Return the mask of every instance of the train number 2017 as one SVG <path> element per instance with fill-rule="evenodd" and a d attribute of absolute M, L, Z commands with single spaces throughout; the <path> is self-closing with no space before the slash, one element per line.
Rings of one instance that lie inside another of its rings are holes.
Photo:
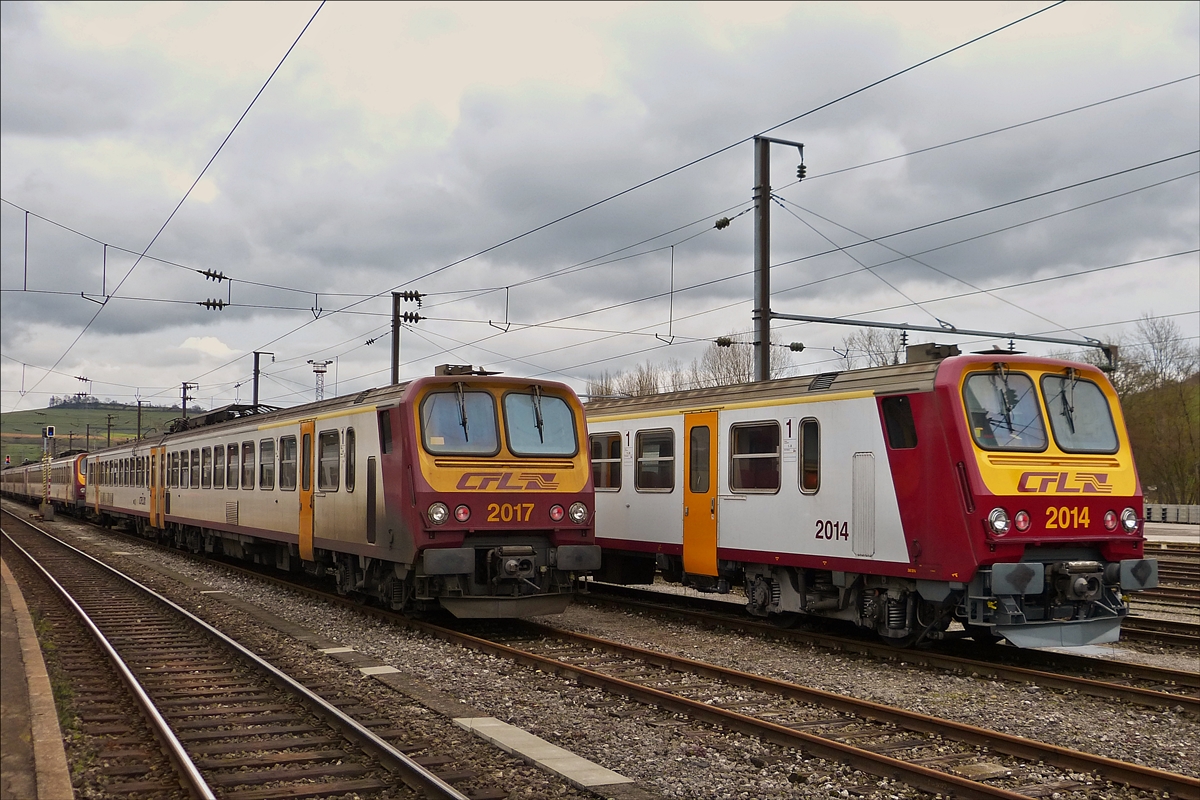
<path fill-rule="evenodd" d="M 1054 529 L 1085 528 L 1090 524 L 1088 507 L 1051 507 L 1047 508 L 1047 516 L 1046 529 Z"/>
<path fill-rule="evenodd" d="M 816 530 L 816 539 L 836 540 L 838 539 L 849 540 L 848 523 L 844 521 L 828 520 L 818 520 L 815 522 Z"/>
<path fill-rule="evenodd" d="M 534 503 L 508 504 L 502 504 L 490 503 L 488 507 L 487 522 L 526 522 L 530 521 L 534 508 Z"/>

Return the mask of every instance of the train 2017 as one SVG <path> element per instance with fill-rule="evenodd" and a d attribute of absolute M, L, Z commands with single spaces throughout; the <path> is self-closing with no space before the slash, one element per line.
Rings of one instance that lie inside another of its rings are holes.
<path fill-rule="evenodd" d="M 597 510 L 597 541 L 605 551 L 601 579 L 625 583 L 649 583 L 658 568 L 667 579 L 714 592 L 744 585 L 749 611 L 762 616 L 809 614 L 850 620 L 900 646 L 940 636 L 955 619 L 978 639 L 1004 638 L 1018 646 L 1078 645 L 1115 641 L 1128 609 L 1124 593 L 1157 586 L 1157 563 L 1143 556 L 1142 494 L 1116 394 L 1102 372 L 1085 364 L 1008 353 L 960 356 L 932 346 L 911 348 L 908 364 L 626 399 L 597 400 L 586 405 Z"/>
<path fill-rule="evenodd" d="M 55 460 L 50 469 L 50 502 L 197 552 L 214 553 L 331 579 L 341 593 L 373 597 L 390 608 L 414 611 L 440 606 L 460 617 L 518 617 L 562 612 L 572 597 L 574 577 L 599 567 L 601 555 L 593 533 L 594 500 L 588 467 L 582 405 L 569 387 L 559 383 L 473 374 L 469 369 L 446 369 L 447 374 L 285 410 L 240 407 L 218 410 L 192 420 L 180 432 L 87 454 L 76 454 Z M 43 466 L 27 465 L 3 472 L 4 493 L 35 500 L 43 497 Z"/>

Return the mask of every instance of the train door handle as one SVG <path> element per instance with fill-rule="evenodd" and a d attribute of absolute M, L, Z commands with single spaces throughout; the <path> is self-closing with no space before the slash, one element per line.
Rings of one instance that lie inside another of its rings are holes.
<path fill-rule="evenodd" d="M 689 516 L 689 507 L 685 505 L 684 510 L 684 515 L 685 517 Z"/>
<path fill-rule="evenodd" d="M 710 499 L 710 514 L 715 515 L 715 502 L 716 498 L 715 496 Z"/>

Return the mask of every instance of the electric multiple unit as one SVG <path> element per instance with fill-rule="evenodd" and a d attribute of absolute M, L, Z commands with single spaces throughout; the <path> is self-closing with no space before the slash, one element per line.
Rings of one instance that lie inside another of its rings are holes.
<path fill-rule="evenodd" d="M 572 596 L 574 577 L 600 566 L 600 552 L 593 535 L 593 504 L 582 406 L 568 386 L 552 382 L 478 375 L 460 368 L 449 374 L 285 410 L 235 406 L 199 416 L 175 433 L 81 456 L 88 513 L 104 521 L 126 523 L 141 533 L 189 548 L 331 578 L 341 593 L 373 596 L 395 609 L 420 610 L 439 605 L 462 617 L 513 617 L 562 612 Z"/>
<path fill-rule="evenodd" d="M 587 404 L 597 511 L 597 540 L 605 552 L 600 578 L 625 583 L 648 583 L 658 567 L 667 579 L 718 592 L 742 584 L 750 611 L 761 616 L 807 613 L 850 620 L 899 645 L 937 637 L 956 619 L 978 638 L 1005 638 L 1019 646 L 1070 645 L 1115 641 L 1127 609 L 1125 593 L 1157 586 L 1157 562 L 1143 557 L 1142 494 L 1117 396 L 1102 371 L 1084 364 L 1012 354 L 939 357 L 933 347 L 924 362 Z"/>

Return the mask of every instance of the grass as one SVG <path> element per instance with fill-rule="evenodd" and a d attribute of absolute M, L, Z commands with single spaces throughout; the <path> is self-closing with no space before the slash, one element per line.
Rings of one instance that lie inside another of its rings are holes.
<path fill-rule="evenodd" d="M 42 429 L 49 424 L 56 427 L 55 452 L 63 452 L 69 449 L 89 449 L 86 439 L 90 425 L 90 449 L 102 449 L 109 440 L 109 424 L 111 415 L 111 443 L 114 445 L 137 438 L 137 407 L 114 404 L 104 404 L 96 408 L 79 408 L 57 407 L 0 414 L 0 457 L 7 456 L 13 465 L 40 460 L 42 453 Z M 150 408 L 142 407 L 142 436 L 159 434 L 164 431 L 170 421 L 181 416 L 179 409 Z"/>

